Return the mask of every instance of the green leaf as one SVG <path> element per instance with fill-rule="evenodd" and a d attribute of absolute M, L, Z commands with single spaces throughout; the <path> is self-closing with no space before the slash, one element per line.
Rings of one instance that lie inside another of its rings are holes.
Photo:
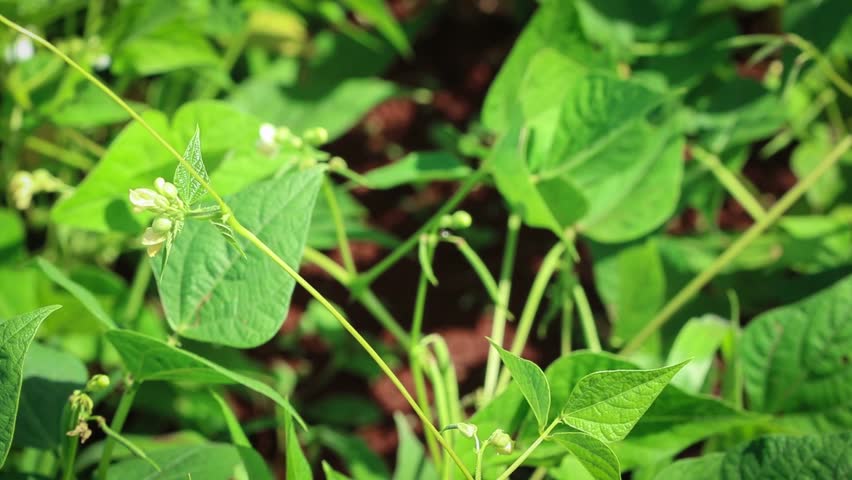
<path fill-rule="evenodd" d="M 564 423 L 592 435 L 605 442 L 614 442 L 624 438 L 647 410 L 673 377 L 687 362 L 652 370 L 616 370 L 593 373 L 580 379 L 568 399 L 561 416 Z"/>
<path fill-rule="evenodd" d="M 394 417 L 399 439 L 399 445 L 397 451 L 396 469 L 393 476 L 393 480 L 431 480 L 440 478 L 438 473 L 412 429 L 406 416 L 399 412 L 395 412 Z"/>
<path fill-rule="evenodd" d="M 151 452 L 150 456 L 153 461 L 160 466 L 161 471 L 157 472 L 149 463 L 140 459 L 133 459 L 121 462 L 110 467 L 109 474 L 109 479 L 134 480 L 185 480 L 189 478 L 209 480 L 231 480 L 246 470 L 240 448 L 228 444 L 212 443 L 207 443 L 202 445 L 178 447 Z M 253 458 L 253 462 L 265 463 L 263 459 L 258 453 L 251 449 L 245 449 Z"/>
<path fill-rule="evenodd" d="M 583 433 L 557 433 L 549 437 L 576 457 L 595 480 L 619 480 L 621 477 L 618 459 L 611 449 L 605 444 L 593 437 Z"/>
<path fill-rule="evenodd" d="M 326 480 L 351 480 L 347 476 L 333 469 L 327 462 L 323 460 L 322 463 L 323 472 L 326 476 Z"/>
<path fill-rule="evenodd" d="M 88 372 L 84 364 L 73 355 L 46 347 L 34 341 L 27 352 L 23 367 L 23 379 L 13 445 L 17 447 L 29 447 L 46 450 L 56 448 L 64 436 L 61 425 L 63 410 L 72 392 L 83 387 L 88 378 Z"/>
<path fill-rule="evenodd" d="M 2 367 L 0 371 L 0 468 L 4 464 L 11 445 L 15 429 L 16 420 L 23 377 L 22 370 L 26 355 L 35 334 L 44 319 L 51 313 L 61 307 L 55 305 L 41 308 L 37 310 L 11 318 L 0 323 L 0 363 Z"/>
<path fill-rule="evenodd" d="M 227 426 L 233 444 L 237 446 L 250 447 L 251 445 L 238 420 L 225 399 L 218 393 L 213 390 L 210 390 L 210 394 L 219 406 L 221 410 Z"/>
<path fill-rule="evenodd" d="M 852 324 L 849 320 L 849 313 L 852 309 L 852 276 L 848 276 L 830 287 L 799 302 L 769 311 L 757 317 L 745 328 L 741 341 L 741 354 L 746 391 L 752 410 L 780 415 L 777 421 L 806 432 L 828 432 L 852 428 L 852 364 L 849 359 L 852 348 Z"/>
<path fill-rule="evenodd" d="M 844 432 L 839 434 L 819 436 L 793 437 L 762 437 L 726 454 L 721 466 L 720 478 L 724 480 L 749 480 L 801 478 L 831 480 L 841 478 L 847 478 L 852 470 L 852 433 Z"/>
<path fill-rule="evenodd" d="M 451 153 L 443 151 L 425 151 L 423 152 L 413 152 L 398 160 L 388 165 L 368 171 L 364 176 L 369 182 L 370 187 L 374 189 L 387 189 L 411 183 L 424 183 L 434 181 L 446 181 L 463 179 L 472 173 L 472 169 L 466 165 L 457 157 Z"/>
<path fill-rule="evenodd" d="M 179 163 L 174 174 L 174 183 L 177 188 L 181 198 L 187 206 L 191 206 L 199 200 L 206 192 L 200 182 L 194 177 L 190 173 L 182 163 Z M 199 127 L 196 125 L 195 133 L 188 144 L 183 157 L 192 167 L 205 181 L 209 182 L 209 177 L 202 157 Z"/>
<path fill-rule="evenodd" d="M 286 473 L 285 478 L 292 478 L 312 480 L 313 476 L 310 465 L 303 452 L 292 420 L 292 416 L 288 412 L 284 412 L 285 448 Z"/>
<path fill-rule="evenodd" d="M 166 24 L 140 35 L 135 35 L 128 41 L 123 43 L 115 53 L 112 70 L 120 74 L 133 73 L 145 76 L 159 74 L 192 67 L 218 67 L 221 61 L 216 52 L 203 35 L 193 25 L 180 21 Z"/>
<path fill-rule="evenodd" d="M 138 122 L 133 122 L 123 130 L 109 146 L 104 156 L 79 185 L 73 194 L 58 201 L 51 212 L 51 219 L 60 224 L 103 233 L 113 231 L 135 234 L 142 230 L 142 223 L 139 216 L 132 214 L 127 192 L 131 189 L 151 185 L 156 177 L 166 177 L 173 166 L 174 160 L 163 147 Z M 141 116 L 169 142 L 171 136 L 165 115 L 156 111 L 146 111 Z"/>
<path fill-rule="evenodd" d="M 497 351 L 531 408 L 538 422 L 539 427 L 541 431 L 547 425 L 551 403 L 550 387 L 544 373 L 538 365 L 528 360 L 523 359 L 504 349 L 492 340 L 488 339 Z"/>
<path fill-rule="evenodd" d="M 169 324 L 179 335 L 201 341 L 243 348 L 258 346 L 275 336 L 284 321 L 295 282 L 266 255 L 243 238 L 238 240 L 246 254 L 245 258 L 222 237 L 215 227 L 207 222 L 189 221 L 174 242 L 169 262 L 163 267 L 158 261 L 153 262 L 160 294 Z M 299 265 L 314 204 L 323 174 L 319 167 L 303 171 L 291 171 L 279 177 L 256 185 L 227 200 L 236 217 L 285 261 L 295 268 Z"/>
<path fill-rule="evenodd" d="M 48 278 L 66 290 L 73 296 L 104 326 L 108 329 L 115 329 L 117 326 L 110 316 L 105 311 L 97 299 L 91 292 L 81 285 L 71 279 L 55 266 L 42 257 L 36 257 L 36 263 Z"/>
<path fill-rule="evenodd" d="M 710 313 L 701 317 L 691 319 L 680 329 L 670 350 L 666 363 L 671 364 L 689 359 L 690 363 L 683 368 L 672 380 L 672 384 L 676 385 L 689 392 L 698 393 L 703 385 L 715 359 L 716 352 L 724 340 L 731 332 L 731 326 L 721 318 Z"/>
<path fill-rule="evenodd" d="M 110 343 L 115 347 L 128 369 L 137 381 L 153 381 L 186 382 L 208 385 L 213 384 L 239 384 L 268 398 L 292 414 L 304 428 L 305 424 L 287 400 L 283 398 L 269 386 L 259 381 L 226 369 L 204 358 L 187 351 L 179 349 L 159 340 L 137 333 L 125 330 L 111 330 L 105 334 Z"/>
<path fill-rule="evenodd" d="M 689 458 L 677 461 L 662 470 L 656 475 L 655 480 L 681 479 L 686 480 L 716 480 L 720 478 L 720 470 L 725 453 L 710 453 L 696 458 Z"/>
<path fill-rule="evenodd" d="M 11 209 L 4 208 L 0 208 L 0 264 L 16 261 L 23 256 L 24 250 L 23 246 L 25 235 L 25 227 L 23 222 L 18 213 Z"/>

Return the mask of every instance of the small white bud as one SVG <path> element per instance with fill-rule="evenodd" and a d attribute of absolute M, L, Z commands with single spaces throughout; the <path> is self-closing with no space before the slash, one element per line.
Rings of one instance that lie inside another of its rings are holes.
<path fill-rule="evenodd" d="M 149 209 L 155 206 L 158 199 L 166 200 L 160 194 L 153 190 L 145 188 L 139 188 L 129 190 L 129 199 L 131 203 L 136 209 L 141 210 Z"/>
<path fill-rule="evenodd" d="M 112 60 L 110 55 L 104 53 L 99 55 L 93 60 L 92 65 L 94 69 L 99 71 L 103 71 L 109 68 Z"/>
<path fill-rule="evenodd" d="M 7 46 L 5 53 L 5 58 L 8 63 L 20 63 L 25 62 L 33 57 L 35 52 L 34 45 L 30 38 L 22 35 L 20 35 L 15 40 L 12 45 Z"/>
<path fill-rule="evenodd" d="M 472 438 L 476 435 L 477 431 L 477 426 L 472 424 L 464 423 L 457 424 L 457 428 L 461 434 L 468 438 Z"/>
<path fill-rule="evenodd" d="M 268 123 L 263 123 L 259 129 L 259 135 L 261 143 L 265 145 L 273 145 L 276 143 L 277 129 L 274 124 Z"/>
<path fill-rule="evenodd" d="M 490 444 L 494 446 L 498 454 L 505 455 L 511 454 L 513 450 L 513 443 L 510 436 L 500 429 L 496 429 L 492 434 L 488 440 Z"/>
<path fill-rule="evenodd" d="M 158 217 L 153 221 L 152 225 L 152 229 L 157 232 L 161 233 L 165 233 L 170 231 L 173 225 L 172 220 L 166 217 Z"/>
<path fill-rule="evenodd" d="M 9 191 L 13 199 L 16 208 L 20 210 L 25 210 L 30 206 L 33 194 L 35 193 L 33 176 L 29 172 L 23 171 L 19 171 L 12 175 L 9 185 Z"/>

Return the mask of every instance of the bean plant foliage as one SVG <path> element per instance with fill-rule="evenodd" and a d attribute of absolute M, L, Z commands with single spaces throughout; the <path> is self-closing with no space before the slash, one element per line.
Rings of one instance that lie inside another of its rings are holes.
<path fill-rule="evenodd" d="M 852 10 L 841 0 L 383 2 L 375 0 L 257 2 L 232 0 L 48 2 L 0 2 L 3 102 L 0 114 L 0 479 L 499 479 L 836 479 L 852 477 L 852 328 Z M 472 75 L 454 85 L 447 57 Z M 504 43 L 470 39 L 485 33 L 506 37 Z"/>

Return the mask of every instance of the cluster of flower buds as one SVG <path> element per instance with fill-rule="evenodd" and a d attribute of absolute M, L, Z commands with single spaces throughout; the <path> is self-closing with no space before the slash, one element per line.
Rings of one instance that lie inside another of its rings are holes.
<path fill-rule="evenodd" d="M 32 172 L 22 171 L 18 171 L 14 173 L 10 181 L 8 191 L 16 208 L 20 210 L 24 210 L 30 207 L 34 195 L 43 192 L 64 192 L 70 190 L 68 186 L 45 169 L 38 169 Z"/>
<path fill-rule="evenodd" d="M 180 230 L 188 209 L 179 197 L 177 189 L 175 185 L 160 177 L 155 180 L 155 190 L 145 188 L 131 189 L 129 193 L 129 199 L 136 212 L 148 211 L 157 215 L 151 226 L 146 229 L 142 238 L 142 244 L 147 247 L 149 257 L 155 256 L 163 247 L 171 242 Z"/>
<path fill-rule="evenodd" d="M 298 151 L 307 145 L 317 147 L 328 142 L 329 135 L 326 129 L 319 127 L 310 128 L 304 131 L 301 136 L 296 135 L 288 127 L 278 127 L 270 123 L 263 123 L 259 129 L 258 149 L 263 153 L 270 155 L 276 154 L 281 146 L 285 146 Z"/>
<path fill-rule="evenodd" d="M 73 428 L 65 433 L 67 436 L 78 437 L 83 444 L 91 437 L 92 433 L 88 425 L 88 421 L 92 418 L 92 414 L 94 403 L 88 393 L 96 393 L 104 390 L 109 387 L 110 383 L 109 377 L 102 374 L 97 374 L 90 378 L 86 384 L 84 390 L 74 390 L 72 394 L 69 398 L 69 402 L 71 413 L 69 420 Z"/>

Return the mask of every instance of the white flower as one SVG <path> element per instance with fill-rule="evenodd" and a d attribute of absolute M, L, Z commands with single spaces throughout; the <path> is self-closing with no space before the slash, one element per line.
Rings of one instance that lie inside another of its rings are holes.
<path fill-rule="evenodd" d="M 108 69 L 111 64 L 111 56 L 105 53 L 98 56 L 93 60 L 92 65 L 95 70 L 102 71 Z"/>
<path fill-rule="evenodd" d="M 25 210 L 30 206 L 33 194 L 35 193 L 34 182 L 32 175 L 28 172 L 22 171 L 18 171 L 13 175 L 9 184 L 9 191 L 14 201 L 16 209 Z"/>
<path fill-rule="evenodd" d="M 5 58 L 8 63 L 21 63 L 30 59 L 34 56 L 35 50 L 34 45 L 29 37 L 21 35 L 16 38 L 13 44 L 6 47 L 5 52 Z"/>
<path fill-rule="evenodd" d="M 259 135 L 261 143 L 265 145 L 272 145 L 276 144 L 277 130 L 276 126 L 270 123 L 263 123 L 259 129 Z"/>
<path fill-rule="evenodd" d="M 162 201 L 167 201 L 164 197 L 155 191 L 145 188 L 138 188 L 129 190 L 129 200 L 134 207 L 134 211 L 139 212 L 156 207 L 158 203 L 162 204 Z M 163 199 L 159 203 L 158 199 Z"/>
<path fill-rule="evenodd" d="M 464 423 L 457 424 L 457 428 L 461 434 L 468 438 L 473 438 L 476 434 L 477 430 L 477 426 L 472 424 Z"/>
<path fill-rule="evenodd" d="M 147 247 L 147 253 L 149 257 L 153 257 L 160 251 L 168 237 L 167 232 L 159 232 L 149 226 L 145 231 L 142 238 L 141 243 Z"/>

